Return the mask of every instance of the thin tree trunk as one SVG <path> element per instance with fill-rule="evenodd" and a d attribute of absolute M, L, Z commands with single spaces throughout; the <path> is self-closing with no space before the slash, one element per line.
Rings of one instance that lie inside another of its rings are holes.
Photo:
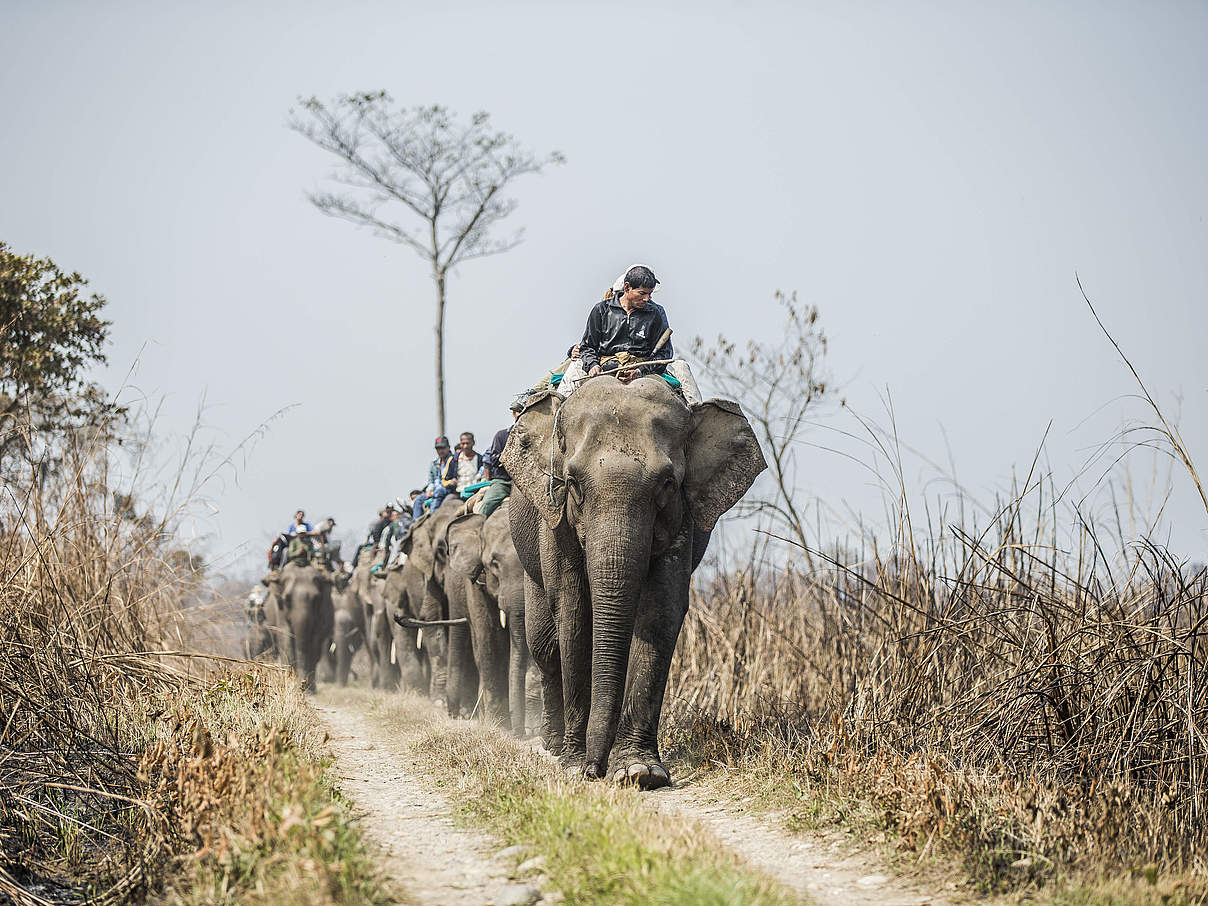
<path fill-rule="evenodd" d="M 436 271 L 435 276 L 437 291 L 437 312 L 435 330 L 435 359 L 438 435 L 446 436 L 445 425 L 445 416 L 444 345 L 443 341 L 444 331 L 445 303 L 445 276 L 444 272 Z"/>

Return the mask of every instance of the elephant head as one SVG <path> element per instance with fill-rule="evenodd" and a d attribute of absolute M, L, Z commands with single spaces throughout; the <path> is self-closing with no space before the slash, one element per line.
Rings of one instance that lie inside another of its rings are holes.
<path fill-rule="evenodd" d="M 620 506 L 626 518 L 645 508 L 654 552 L 663 552 L 689 515 L 697 529 L 711 532 L 720 516 L 740 499 L 766 465 L 756 438 L 737 403 L 714 398 L 689 408 L 659 378 L 646 378 L 625 387 L 615 380 L 591 380 L 565 402 L 550 392 L 534 398 L 514 426 L 502 458 L 515 484 L 553 529 L 567 520 L 580 536 L 592 516 Z M 623 527 L 634 529 L 629 517 Z"/>

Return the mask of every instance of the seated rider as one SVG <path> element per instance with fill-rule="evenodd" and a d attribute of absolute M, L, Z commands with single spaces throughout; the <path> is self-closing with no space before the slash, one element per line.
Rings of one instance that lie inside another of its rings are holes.
<path fill-rule="evenodd" d="M 390 522 L 390 512 L 394 505 L 389 503 L 378 511 L 377 518 L 369 524 L 365 541 L 356 550 L 352 563 L 355 569 L 362 552 L 373 549 L 381 535 L 382 531 Z"/>
<path fill-rule="evenodd" d="M 279 569 L 284 563 L 285 554 L 289 541 L 289 536 L 285 533 L 280 533 L 274 540 L 268 552 L 268 565 L 270 573 Z"/>
<path fill-rule="evenodd" d="M 340 556 L 340 544 L 330 540 L 330 533 L 334 529 L 336 522 L 333 517 L 328 517 L 318 524 L 313 537 L 316 556 L 316 565 L 333 572 L 342 570 L 343 562 Z"/>
<path fill-rule="evenodd" d="M 511 431 L 511 425 L 496 433 L 484 457 L 485 478 L 490 481 L 490 485 L 481 492 L 482 497 L 472 510 L 488 518 L 511 493 L 512 487 L 511 479 L 501 460 L 502 453 Z M 514 423 L 524 408 L 524 404 L 528 394 L 521 394 L 514 399 L 510 406 Z"/>
<path fill-rule="evenodd" d="M 565 397 L 575 390 L 585 379 L 603 373 L 613 373 L 624 385 L 641 376 L 669 374 L 689 404 L 701 402 L 700 392 L 686 362 L 676 357 L 670 339 L 671 330 L 665 310 L 650 298 L 659 282 L 651 269 L 642 265 L 634 265 L 619 277 L 605 297 L 590 310 L 579 350 L 579 360 L 572 361 L 557 388 L 559 395 Z"/>
<path fill-rule="evenodd" d="M 437 508 L 449 491 L 444 485 L 442 479 L 442 473 L 452 456 L 448 438 L 442 435 L 436 438 L 434 444 L 437 457 L 429 466 L 428 477 L 428 482 L 420 496 L 414 500 L 412 513 L 413 519 L 418 519 L 423 513 L 426 505 L 432 500 L 432 508 Z"/>
<path fill-rule="evenodd" d="M 284 534 L 291 538 L 297 534 L 313 532 L 313 528 L 311 524 L 305 520 L 305 513 L 302 509 L 298 509 L 294 515 L 293 523 L 287 529 Z"/>

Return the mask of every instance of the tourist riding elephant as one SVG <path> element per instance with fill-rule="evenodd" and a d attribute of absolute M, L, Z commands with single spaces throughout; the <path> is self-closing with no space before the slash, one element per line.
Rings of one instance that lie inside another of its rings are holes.
<path fill-rule="evenodd" d="M 316 668 L 332 634 L 334 619 L 330 576 L 312 564 L 301 564 L 290 561 L 281 569 L 279 594 L 281 647 L 286 662 L 302 680 L 306 691 L 314 692 L 316 688 Z"/>
<path fill-rule="evenodd" d="M 451 548 L 449 569 L 463 576 L 476 663 L 479 671 L 487 713 L 504 719 L 502 710 L 510 711 L 510 724 L 515 736 L 524 736 L 526 720 L 526 675 L 530 661 L 524 626 L 524 572 L 511 537 L 509 519 L 509 504 L 506 500 L 489 518 L 473 515 L 460 517 L 451 524 L 448 533 Z"/>
<path fill-rule="evenodd" d="M 590 779 L 610 775 L 648 789 L 670 784 L 670 776 L 659 755 L 657 733 L 670 662 L 688 605 L 690 574 L 700 562 L 717 519 L 739 500 L 766 465 L 756 438 L 737 403 L 714 399 L 689 407 L 660 376 L 639 377 L 627 385 L 608 375 L 590 378 L 563 401 L 549 394 L 533 397 L 514 426 L 502 458 L 513 480 L 510 518 L 513 540 L 530 581 L 526 583 L 526 629 L 530 650 L 541 671 L 544 696 L 543 738 L 549 750 Z"/>

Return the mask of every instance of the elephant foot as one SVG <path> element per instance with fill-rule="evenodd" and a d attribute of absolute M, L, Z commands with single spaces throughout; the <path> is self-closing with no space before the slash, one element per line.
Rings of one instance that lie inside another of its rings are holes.
<path fill-rule="evenodd" d="M 581 752 L 571 752 L 564 749 L 563 753 L 558 757 L 558 761 L 567 775 L 573 777 L 580 777 L 585 776 L 585 754 Z"/>
<path fill-rule="evenodd" d="M 628 760 L 626 766 L 618 768 L 613 774 L 613 779 L 615 783 L 635 785 L 643 790 L 652 790 L 671 785 L 671 778 L 668 771 L 657 758 L 637 758 Z"/>

